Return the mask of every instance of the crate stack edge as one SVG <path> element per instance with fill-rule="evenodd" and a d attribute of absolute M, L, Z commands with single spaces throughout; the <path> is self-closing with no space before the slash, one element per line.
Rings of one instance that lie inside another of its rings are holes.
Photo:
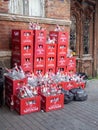
<path fill-rule="evenodd" d="M 46 46 L 46 37 L 47 33 L 46 30 L 33 30 L 34 36 L 33 35 L 34 45 L 34 54 L 33 59 L 34 57 L 34 61 L 33 64 L 34 62 L 33 68 L 35 76 L 36 75 L 40 74 L 39 73 L 43 75 L 45 74 L 45 56 L 46 50 L 45 52 Z"/>
<path fill-rule="evenodd" d="M 27 84 L 27 78 L 19 79 L 15 80 L 8 76 L 5 76 L 5 103 L 9 108 L 14 110 L 15 108 L 14 103 L 15 99 L 14 101 L 14 96 L 17 95 L 17 90 L 21 87 L 22 87 L 23 84 Z"/>
<path fill-rule="evenodd" d="M 31 30 L 12 30 L 12 68 L 14 65 L 14 63 L 16 63 L 21 66 L 24 71 L 25 72 L 29 72 L 33 71 L 33 31 Z"/>
<path fill-rule="evenodd" d="M 46 58 L 45 67 L 45 72 L 47 73 L 48 72 L 49 73 L 50 72 L 55 74 L 56 72 L 56 58 L 57 48 L 57 44 L 55 43 L 46 43 L 46 56 L 45 60 Z"/>
<path fill-rule="evenodd" d="M 65 73 L 66 72 L 67 58 L 67 53 L 69 44 L 69 40 L 68 37 L 69 39 L 68 35 L 69 36 L 67 32 L 57 31 L 50 31 L 49 34 L 51 39 L 54 38 L 55 38 L 57 45 L 57 57 L 56 68 L 56 72 L 61 71 Z"/>

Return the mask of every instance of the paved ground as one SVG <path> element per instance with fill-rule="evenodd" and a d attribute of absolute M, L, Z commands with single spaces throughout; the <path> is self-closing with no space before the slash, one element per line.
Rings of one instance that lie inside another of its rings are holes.
<path fill-rule="evenodd" d="M 5 106 L 2 108 L 0 108 L 0 130 L 98 130 L 98 80 L 90 80 L 92 81 L 88 81 L 87 84 L 86 90 L 88 94 L 88 100 L 83 102 L 71 102 L 71 103 L 64 106 L 64 109 L 59 110 L 50 112 L 39 112 L 21 116 L 19 115 L 14 111 L 12 112 Z"/>

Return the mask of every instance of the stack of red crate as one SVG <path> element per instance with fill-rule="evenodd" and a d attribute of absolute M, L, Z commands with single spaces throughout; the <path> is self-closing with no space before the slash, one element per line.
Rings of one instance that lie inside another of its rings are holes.
<path fill-rule="evenodd" d="M 16 63 L 19 65 L 21 65 L 21 66 L 25 72 L 34 71 L 32 70 L 33 68 L 33 31 L 31 30 L 12 30 L 12 65 L 13 67 L 15 62 Z"/>
<path fill-rule="evenodd" d="M 66 69 L 68 73 L 76 73 L 76 58 L 74 57 L 71 57 L 67 58 L 67 67 L 66 65 L 67 68 Z"/>
<path fill-rule="evenodd" d="M 45 72 L 51 72 L 55 73 L 56 69 L 55 71 L 56 67 L 56 52 L 57 54 L 56 50 L 57 52 L 56 46 L 57 48 L 57 44 L 55 43 L 47 43 L 46 46 L 46 56 L 45 60 L 46 58 L 45 67 Z"/>
<path fill-rule="evenodd" d="M 14 103 L 14 95 L 18 94 L 17 93 L 17 90 L 21 87 L 23 86 L 21 85 L 27 84 L 27 78 L 24 78 L 19 80 L 15 80 L 9 77 L 10 76 L 5 76 L 5 101 L 6 105 L 10 108 L 13 107 L 12 109 L 14 109 L 14 105 L 15 104 L 10 104 L 13 102 Z"/>
<path fill-rule="evenodd" d="M 50 31 L 50 33 L 49 34 L 51 39 L 54 38 L 56 39 L 57 47 L 57 54 L 56 52 L 57 56 L 57 63 L 56 72 L 59 71 L 66 72 L 66 66 L 67 60 L 67 56 L 68 42 L 68 33 L 66 32 L 62 32 L 58 31 L 60 32 L 54 31 Z"/>
<path fill-rule="evenodd" d="M 34 32 L 34 69 L 33 67 L 34 71 L 35 76 L 36 75 L 40 73 L 43 75 L 44 75 L 45 71 L 45 49 L 46 45 L 45 47 L 46 43 L 46 30 L 36 30 L 32 31 Z"/>

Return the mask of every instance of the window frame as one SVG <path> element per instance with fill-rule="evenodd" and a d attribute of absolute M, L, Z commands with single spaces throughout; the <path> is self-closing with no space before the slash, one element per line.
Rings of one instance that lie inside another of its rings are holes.
<path fill-rule="evenodd" d="M 8 13 L 10 14 L 19 15 L 25 16 L 38 17 L 45 17 L 45 10 L 44 6 L 45 4 L 45 0 L 40 0 L 36 1 L 36 4 L 37 5 L 38 3 L 38 6 L 36 6 L 33 7 L 38 11 L 34 14 L 32 8 L 31 3 L 35 2 L 35 1 L 29 0 L 20 0 L 22 1 L 18 0 L 17 1 L 15 0 L 10 0 L 9 3 L 9 9 Z"/>

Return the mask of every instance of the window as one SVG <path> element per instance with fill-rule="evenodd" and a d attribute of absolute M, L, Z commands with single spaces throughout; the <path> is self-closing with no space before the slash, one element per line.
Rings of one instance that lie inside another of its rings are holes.
<path fill-rule="evenodd" d="M 71 18 L 72 24 L 71 22 L 70 35 L 70 48 L 74 51 L 76 52 L 76 18 L 77 17 L 73 16 Z"/>
<path fill-rule="evenodd" d="M 83 26 L 83 52 L 84 54 L 88 54 L 89 52 L 89 30 L 90 20 L 86 18 L 84 21 Z"/>
<path fill-rule="evenodd" d="M 33 16 L 39 16 L 44 17 L 44 0 L 10 0 L 9 3 L 9 13 L 22 15 Z"/>

